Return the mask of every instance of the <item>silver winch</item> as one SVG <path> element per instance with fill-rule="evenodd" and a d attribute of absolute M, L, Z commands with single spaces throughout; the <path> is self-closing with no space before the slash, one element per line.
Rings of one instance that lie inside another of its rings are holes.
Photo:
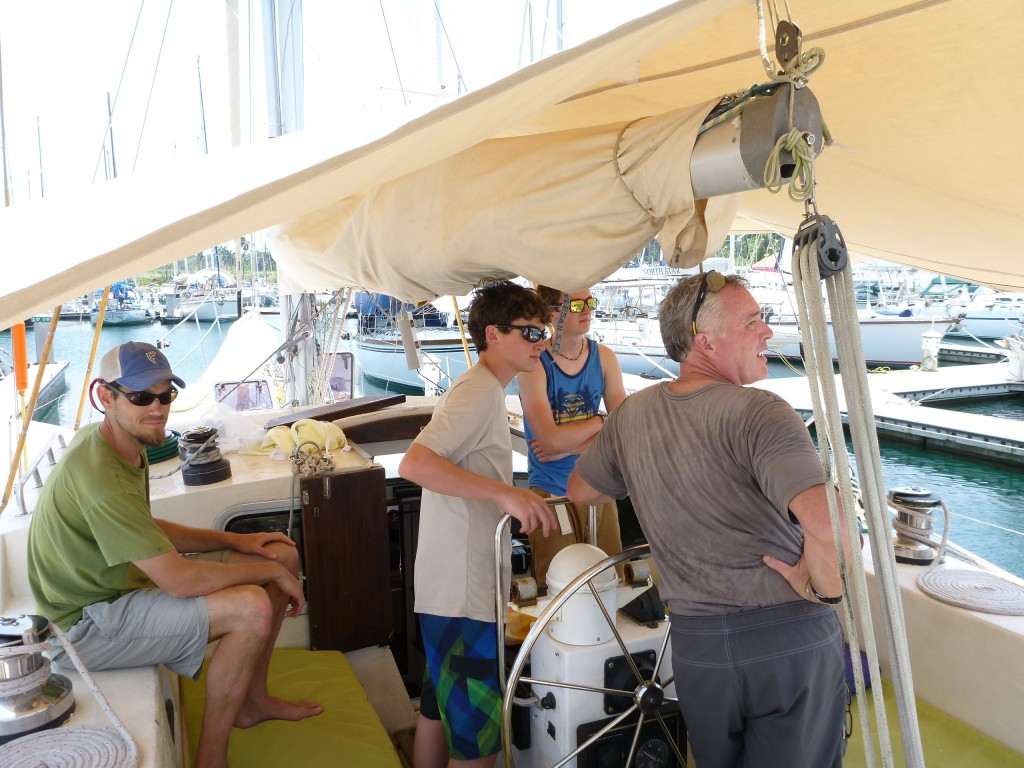
<path fill-rule="evenodd" d="M 893 523 L 895 532 L 893 542 L 896 560 L 907 564 L 930 565 L 938 555 L 938 544 L 931 539 L 933 515 L 932 511 L 943 506 L 941 498 L 931 493 L 927 488 L 913 486 L 890 489 L 887 494 L 888 503 L 895 512 Z"/>
<path fill-rule="evenodd" d="M 190 486 L 205 485 L 222 481 L 231 477 L 231 469 L 229 461 L 223 458 L 217 444 L 217 430 L 209 426 L 199 426 L 183 433 L 178 442 L 179 458 L 186 463 L 182 470 L 183 483 Z"/>
<path fill-rule="evenodd" d="M 0 616 L 0 744 L 33 732 L 60 725 L 72 714 L 75 705 L 71 681 L 63 675 L 52 673 L 49 659 L 44 656 L 40 644 L 49 636 L 50 624 L 45 617 L 31 615 Z"/>

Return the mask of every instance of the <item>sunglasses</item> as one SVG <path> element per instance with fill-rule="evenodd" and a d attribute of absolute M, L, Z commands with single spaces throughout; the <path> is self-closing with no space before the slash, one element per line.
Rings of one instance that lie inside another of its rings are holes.
<path fill-rule="evenodd" d="M 591 310 L 596 310 L 599 305 L 598 299 L 592 296 L 590 296 L 585 299 L 580 299 L 570 300 L 569 305 L 569 311 L 572 313 L 582 313 L 585 306 Z M 556 305 L 552 305 L 552 308 L 559 309 L 563 305 L 558 304 Z"/>
<path fill-rule="evenodd" d="M 550 338 L 550 332 L 548 328 L 538 328 L 533 326 L 513 325 L 496 325 L 497 328 L 505 330 L 515 330 L 519 331 L 524 339 L 530 343 L 536 343 Z"/>
<path fill-rule="evenodd" d="M 692 332 L 695 337 L 698 333 L 696 324 L 697 316 L 704 302 L 708 292 L 718 292 L 726 285 L 726 279 L 724 275 L 714 270 L 703 273 L 701 284 L 697 294 L 692 315 L 691 322 Z"/>
<path fill-rule="evenodd" d="M 126 391 L 115 385 L 110 383 L 105 383 L 106 387 L 117 394 L 122 396 L 130 403 L 135 406 L 142 407 L 149 406 L 157 399 L 161 405 L 169 405 L 177 397 L 178 391 L 173 385 L 168 391 L 157 394 L 145 391 Z"/>

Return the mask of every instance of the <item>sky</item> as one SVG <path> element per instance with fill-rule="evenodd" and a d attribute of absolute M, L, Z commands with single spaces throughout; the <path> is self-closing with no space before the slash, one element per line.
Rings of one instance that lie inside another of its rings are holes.
<path fill-rule="evenodd" d="M 270 130 L 267 118 L 260 0 L 0 0 L 0 61 L 9 182 L 15 206 L 47 196 L 73 194 L 110 174 L 152 173 L 183 158 L 231 147 L 233 119 L 241 142 L 265 140 Z M 556 0 L 305 0 L 303 5 L 304 128 L 375 133 L 468 91 L 475 90 L 558 48 L 555 30 Z M 580 42 L 666 4 L 668 0 L 562 0 L 566 45 Z M 107 94 L 113 106 L 113 163 L 107 132 Z M 278 0 L 283 11 L 295 7 L 291 0 Z"/>

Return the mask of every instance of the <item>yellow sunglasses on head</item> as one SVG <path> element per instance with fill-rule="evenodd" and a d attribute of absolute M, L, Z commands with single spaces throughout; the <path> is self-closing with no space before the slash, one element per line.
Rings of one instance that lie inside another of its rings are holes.
<path fill-rule="evenodd" d="M 691 322 L 692 330 L 694 336 L 698 334 L 696 323 L 697 317 L 708 292 L 718 292 L 726 285 L 726 279 L 724 275 L 714 270 L 704 273 L 701 283 L 694 305 Z"/>

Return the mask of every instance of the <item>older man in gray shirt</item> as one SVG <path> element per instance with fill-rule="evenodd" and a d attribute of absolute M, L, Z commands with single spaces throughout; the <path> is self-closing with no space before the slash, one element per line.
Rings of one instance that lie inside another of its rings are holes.
<path fill-rule="evenodd" d="M 679 377 L 631 396 L 619 407 L 569 478 L 568 495 L 576 503 L 595 503 L 629 494 L 659 567 L 662 593 L 671 611 L 674 679 L 696 762 L 702 768 L 742 766 L 827 768 L 841 765 L 846 700 L 841 629 L 831 603 L 840 602 L 841 582 L 823 475 L 816 450 L 800 418 L 789 405 L 771 393 L 743 386 L 768 375 L 764 354 L 771 331 L 742 279 L 710 271 L 680 281 L 668 294 L 658 313 L 668 355 L 681 362 Z"/>

